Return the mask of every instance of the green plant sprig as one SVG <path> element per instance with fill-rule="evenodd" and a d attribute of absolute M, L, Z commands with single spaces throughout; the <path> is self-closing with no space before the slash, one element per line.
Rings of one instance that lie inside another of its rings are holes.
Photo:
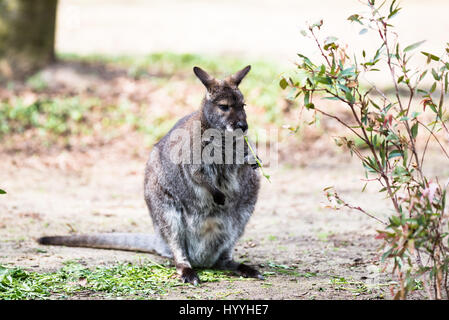
<path fill-rule="evenodd" d="M 255 153 L 248 140 L 248 137 L 246 136 L 244 136 L 245 141 L 254 157 L 258 166 L 261 170 L 263 176 L 271 183 L 270 176 L 264 172 L 263 167 L 256 154 Z"/>

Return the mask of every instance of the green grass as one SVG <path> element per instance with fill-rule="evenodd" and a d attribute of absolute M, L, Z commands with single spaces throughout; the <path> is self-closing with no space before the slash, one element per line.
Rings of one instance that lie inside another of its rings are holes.
<path fill-rule="evenodd" d="M 343 277 L 338 276 L 334 276 L 330 281 L 330 283 L 336 291 L 337 290 L 342 290 L 349 291 L 354 294 L 359 294 L 366 293 L 370 292 L 370 290 L 366 284 L 362 281 L 355 281 L 351 279 L 349 280 Z"/>
<path fill-rule="evenodd" d="M 317 273 L 311 272 L 305 272 L 303 273 L 296 270 L 298 268 L 295 266 L 290 266 L 282 264 L 278 264 L 274 262 L 270 261 L 272 262 L 268 262 L 267 266 L 274 271 L 265 271 L 263 275 L 266 276 L 270 276 L 278 274 L 283 275 L 306 278 L 315 277 L 317 276 Z"/>
<path fill-rule="evenodd" d="M 145 115 L 145 106 L 141 106 L 136 110 L 131 111 L 126 102 L 104 106 L 98 98 L 63 97 L 51 98 L 46 96 L 37 98 L 35 101 L 26 103 L 24 99 L 19 97 L 13 101 L 7 102 L 0 102 L 0 139 L 12 134 L 21 134 L 31 129 L 37 130 L 37 138 L 50 143 L 59 138 L 64 137 L 90 135 L 94 132 L 94 126 L 100 129 L 103 136 L 112 135 L 121 127 L 126 125 L 146 135 L 149 146 L 162 137 L 171 127 L 177 119 L 171 119 L 161 116 L 152 118 L 150 123 Z"/>
<path fill-rule="evenodd" d="M 12 133 L 22 133 L 31 128 L 37 128 L 43 131 L 59 135 L 78 134 L 83 131 L 89 131 L 89 127 L 83 126 L 85 123 L 85 114 L 90 112 L 98 100 L 92 99 L 86 99 L 82 100 L 78 97 L 60 98 L 42 98 L 27 104 L 20 96 L 12 102 L 0 102 L 0 137 Z"/>
<path fill-rule="evenodd" d="M 49 299 L 67 299 L 74 297 L 112 298 L 117 297 L 131 299 L 157 299 L 173 290 L 189 287 L 196 290 L 188 293 L 193 297 L 204 289 L 187 284 L 181 283 L 173 266 L 162 265 L 149 260 L 140 260 L 135 263 L 120 263 L 89 268 L 76 261 L 66 261 L 63 267 L 58 270 L 49 272 L 40 272 L 28 271 L 20 267 L 10 267 L 0 266 L 0 300 Z M 233 289 L 231 284 L 237 281 L 259 281 L 254 279 L 239 277 L 229 271 L 202 269 L 197 271 L 202 283 L 218 282 L 225 281 L 230 284 L 229 288 Z M 296 266 L 290 266 L 268 262 L 267 266 L 270 271 L 263 272 L 265 277 L 273 277 L 285 275 L 301 278 L 317 277 L 316 273 L 309 272 L 303 273 L 299 272 Z M 261 282 L 261 286 L 271 286 L 270 281 Z M 223 297 L 233 293 L 224 290 Z"/>
<path fill-rule="evenodd" d="M 184 286 L 192 286 L 180 282 L 176 274 L 175 268 L 165 266 L 149 261 L 144 261 L 137 264 L 125 263 L 109 266 L 98 266 L 93 270 L 73 261 L 68 261 L 61 269 L 54 272 L 41 273 L 28 271 L 18 267 L 14 268 L 0 267 L 0 299 L 46 299 L 50 298 L 65 299 L 75 295 L 102 297 L 123 297 L 137 299 L 154 299 L 161 295 L 167 294 L 168 290 Z M 203 282 L 213 282 L 232 279 L 228 273 L 214 270 L 202 270 L 197 273 Z"/>
<path fill-rule="evenodd" d="M 355 280 L 351 277 L 347 278 L 340 276 L 333 275 L 329 281 L 330 284 L 333 289 L 339 291 L 347 291 L 351 293 L 355 296 L 365 294 L 377 294 L 377 298 L 384 299 L 384 292 L 386 288 L 397 285 L 397 283 L 390 281 L 374 283 L 367 283 L 363 281 L 359 281 Z M 418 284 L 413 290 L 420 290 Z"/>

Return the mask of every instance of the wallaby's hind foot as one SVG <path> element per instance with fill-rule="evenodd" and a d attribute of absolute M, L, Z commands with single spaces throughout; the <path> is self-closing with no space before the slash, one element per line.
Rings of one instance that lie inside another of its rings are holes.
<path fill-rule="evenodd" d="M 201 281 L 195 270 L 190 267 L 177 267 L 179 275 L 180 273 L 180 278 L 181 282 L 193 284 L 195 286 L 200 285 Z M 242 263 L 238 265 L 237 269 L 232 269 L 237 275 L 242 276 L 246 278 L 255 278 L 261 280 L 265 280 L 262 274 L 256 269 L 245 264 Z"/>
<path fill-rule="evenodd" d="M 243 263 L 239 263 L 233 260 L 231 256 L 231 251 L 225 251 L 215 265 L 214 268 L 232 271 L 243 277 L 248 278 L 256 278 L 264 281 L 264 278 L 260 272 L 256 269 Z"/>
<path fill-rule="evenodd" d="M 181 277 L 181 281 L 185 283 L 189 283 L 194 285 L 195 286 L 199 285 L 200 281 L 201 283 L 200 279 L 195 271 L 191 268 L 184 268 L 182 271 Z"/>
<path fill-rule="evenodd" d="M 183 263 L 180 263 L 176 264 L 177 273 L 179 274 L 181 282 L 193 284 L 195 286 L 196 286 L 201 282 L 197 274 L 190 266 Z"/>
<path fill-rule="evenodd" d="M 264 280 L 264 278 L 262 274 L 257 270 L 254 268 L 249 266 L 242 263 L 237 267 L 237 273 L 246 278 L 256 278 L 262 280 Z"/>

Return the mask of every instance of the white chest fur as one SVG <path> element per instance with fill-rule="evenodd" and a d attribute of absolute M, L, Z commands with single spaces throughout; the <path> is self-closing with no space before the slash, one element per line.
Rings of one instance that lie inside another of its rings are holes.
<path fill-rule="evenodd" d="M 189 260 L 193 266 L 198 265 L 198 266 L 209 267 L 213 266 L 223 251 L 228 245 L 234 233 L 231 229 L 231 222 L 223 217 L 208 217 L 201 219 L 196 219 L 190 222 L 190 227 L 186 235 L 187 237 L 187 241 Z"/>

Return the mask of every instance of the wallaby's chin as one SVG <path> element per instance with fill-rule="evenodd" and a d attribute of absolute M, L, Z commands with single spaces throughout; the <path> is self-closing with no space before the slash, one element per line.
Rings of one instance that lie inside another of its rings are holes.
<path fill-rule="evenodd" d="M 230 125 L 226 125 L 226 131 L 230 132 L 234 132 L 234 128 Z"/>

